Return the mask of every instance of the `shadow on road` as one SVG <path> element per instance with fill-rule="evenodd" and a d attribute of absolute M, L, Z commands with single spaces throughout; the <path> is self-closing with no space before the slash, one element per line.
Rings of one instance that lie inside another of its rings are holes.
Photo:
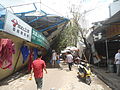
<path fill-rule="evenodd" d="M 9 85 L 9 83 L 14 81 L 15 80 L 20 78 L 28 74 L 29 74 L 27 70 L 27 68 L 25 68 L 17 72 L 6 78 L 0 81 L 0 86 L 7 85 Z"/>

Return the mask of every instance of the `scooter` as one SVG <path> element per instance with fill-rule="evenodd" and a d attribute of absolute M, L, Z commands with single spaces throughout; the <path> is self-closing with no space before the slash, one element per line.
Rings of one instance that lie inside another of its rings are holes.
<path fill-rule="evenodd" d="M 82 62 L 84 61 L 80 62 L 80 64 L 78 66 L 78 73 L 77 73 L 79 78 L 80 78 L 84 79 L 85 83 L 89 85 L 91 84 L 91 72 L 90 65 L 86 62 Z"/>

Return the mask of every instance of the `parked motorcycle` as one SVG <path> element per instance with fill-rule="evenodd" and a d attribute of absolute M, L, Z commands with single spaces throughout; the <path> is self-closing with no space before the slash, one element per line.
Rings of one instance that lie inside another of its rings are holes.
<path fill-rule="evenodd" d="M 78 66 L 78 77 L 82 79 L 85 79 L 83 80 L 87 83 L 86 84 L 90 85 L 91 81 L 91 72 L 90 65 L 86 62 L 82 62 L 84 61 L 80 62 L 80 64 Z"/>

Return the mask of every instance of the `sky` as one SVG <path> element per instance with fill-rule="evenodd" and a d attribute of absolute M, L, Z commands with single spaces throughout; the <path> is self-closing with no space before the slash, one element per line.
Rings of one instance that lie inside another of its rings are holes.
<path fill-rule="evenodd" d="M 75 6 L 81 8 L 78 10 L 82 13 L 84 13 L 84 11 L 86 11 L 85 16 L 87 22 L 87 26 L 90 27 L 91 27 L 91 23 L 94 22 L 95 22 L 107 19 L 108 17 L 109 19 L 109 10 L 108 8 L 109 4 L 114 0 L 0 0 L 0 5 L 1 3 L 4 7 L 8 7 L 11 6 L 24 4 L 36 2 L 41 2 L 41 5 L 40 3 L 36 4 L 38 8 L 38 10 L 41 8 L 43 10 L 47 13 L 49 14 L 53 14 L 66 17 L 71 18 L 70 11 L 71 6 Z M 29 8 L 27 5 L 27 8 L 23 7 L 20 7 L 25 9 L 22 9 L 24 11 L 30 9 L 34 9 L 33 5 L 29 5 Z M 15 11 L 19 11 L 20 9 L 17 9 L 17 10 L 14 8 L 12 9 Z"/>

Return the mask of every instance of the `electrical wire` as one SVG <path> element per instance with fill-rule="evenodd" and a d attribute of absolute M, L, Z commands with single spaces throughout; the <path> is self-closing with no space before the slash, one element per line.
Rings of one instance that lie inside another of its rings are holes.
<path fill-rule="evenodd" d="M 55 12 L 56 13 L 62 16 L 65 16 L 55 10 L 46 5 L 42 3 L 41 0 L 40 1 L 40 2 L 36 2 L 24 4 L 20 5 L 15 5 L 7 7 L 4 8 L 10 8 L 11 9 L 13 7 L 17 7 L 27 5 L 33 4 L 34 3 L 34 4 L 39 3 L 40 3 L 40 11 L 41 9 L 41 5 L 43 5 L 48 8 Z"/>
<path fill-rule="evenodd" d="M 47 7 L 57 13 L 61 15 L 61 16 L 65 16 L 55 10 L 46 5 L 42 3 L 41 4 Z"/>

